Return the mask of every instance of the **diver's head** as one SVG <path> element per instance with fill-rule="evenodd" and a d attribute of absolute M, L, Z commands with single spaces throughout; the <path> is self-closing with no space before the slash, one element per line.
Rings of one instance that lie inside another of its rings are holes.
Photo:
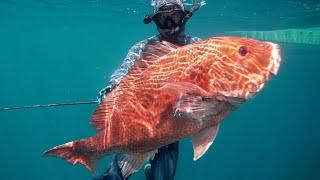
<path fill-rule="evenodd" d="M 155 9 L 154 13 L 145 17 L 144 22 L 146 24 L 150 23 L 152 21 L 155 23 L 160 34 L 162 36 L 167 39 L 173 39 L 178 35 L 183 32 L 184 32 L 185 25 L 188 18 L 190 12 L 184 9 L 184 6 L 182 0 L 158 0 L 153 2 L 153 7 L 154 5 Z"/>

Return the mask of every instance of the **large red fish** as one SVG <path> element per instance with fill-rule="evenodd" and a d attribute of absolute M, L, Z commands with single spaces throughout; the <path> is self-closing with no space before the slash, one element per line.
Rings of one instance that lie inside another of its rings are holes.
<path fill-rule="evenodd" d="M 91 122 L 98 131 L 96 135 L 89 138 L 74 141 L 52 148 L 44 153 L 49 156 L 59 156 L 66 159 L 72 164 L 81 163 L 91 170 L 95 169 L 96 162 L 104 155 L 115 153 L 121 153 L 119 165 L 122 169 L 122 174 L 126 177 L 140 168 L 144 162 L 153 157 L 159 147 L 178 141 L 183 138 L 191 136 L 194 150 L 194 160 L 200 158 L 208 149 L 212 143 L 218 130 L 219 124 L 225 116 L 255 94 L 259 92 L 271 75 L 276 74 L 280 65 L 280 49 L 278 45 L 268 42 L 263 42 L 251 39 L 236 37 L 217 37 L 182 47 L 178 47 L 167 42 L 154 45 L 148 45 L 140 60 L 136 62 L 121 82 L 105 99 L 98 107 L 92 117 Z"/>

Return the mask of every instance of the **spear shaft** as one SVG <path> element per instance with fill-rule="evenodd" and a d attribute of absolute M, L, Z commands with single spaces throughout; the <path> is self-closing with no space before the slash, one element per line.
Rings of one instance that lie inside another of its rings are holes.
<path fill-rule="evenodd" d="M 63 106 L 68 106 L 85 105 L 94 104 L 98 104 L 98 101 L 81 101 L 79 102 L 63 103 L 46 104 L 42 105 L 36 104 L 38 105 L 28 105 L 24 106 L 10 107 L 0 108 L 0 112 L 3 111 L 7 111 L 18 110 L 27 109 L 44 108 L 54 107 Z"/>

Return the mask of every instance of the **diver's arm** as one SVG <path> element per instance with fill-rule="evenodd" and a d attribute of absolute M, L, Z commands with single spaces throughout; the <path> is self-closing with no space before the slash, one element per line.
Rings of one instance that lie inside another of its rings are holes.
<path fill-rule="evenodd" d="M 118 69 L 112 74 L 108 85 L 100 91 L 97 98 L 99 103 L 100 104 L 107 94 L 113 90 L 120 82 L 124 76 L 128 73 L 129 69 L 131 68 L 135 61 L 139 59 L 144 48 L 147 43 L 147 40 L 144 40 L 135 44 L 129 51 L 127 55 L 119 69 Z M 105 173 L 101 176 L 97 177 L 93 180 L 124 180 L 124 177 L 122 176 L 120 167 L 118 165 L 117 154 L 113 156 L 112 161 Z"/>
<path fill-rule="evenodd" d="M 100 104 L 107 94 L 113 90 L 120 82 L 124 76 L 128 73 L 129 70 L 137 59 L 139 59 L 144 48 L 148 41 L 149 40 L 145 40 L 137 43 L 130 49 L 127 55 L 119 69 L 118 69 L 112 74 L 108 84 L 106 87 L 101 90 L 100 91 L 97 97 L 97 99 L 99 103 Z"/>
<path fill-rule="evenodd" d="M 107 86 L 99 92 L 98 99 L 99 103 L 104 99 L 106 95 L 110 92 L 119 84 L 122 79 L 128 72 L 130 68 L 131 68 L 135 61 L 139 59 L 143 50 L 148 42 L 154 40 L 156 40 L 156 37 L 152 37 L 148 39 L 140 42 L 139 42 L 133 46 L 130 50 L 123 63 L 118 70 L 115 71 L 111 77 L 109 83 L 109 85 Z M 121 170 L 118 165 L 117 154 L 113 156 L 113 158 L 111 164 L 103 175 L 94 179 L 95 180 L 124 180 L 124 179 L 121 173 Z"/>
<path fill-rule="evenodd" d="M 131 48 L 119 69 L 118 69 L 112 74 L 110 79 L 109 84 L 113 86 L 117 86 L 123 78 L 128 72 L 130 68 L 131 68 L 135 61 L 139 59 L 143 50 L 148 42 L 148 40 L 144 40 L 137 43 Z"/>

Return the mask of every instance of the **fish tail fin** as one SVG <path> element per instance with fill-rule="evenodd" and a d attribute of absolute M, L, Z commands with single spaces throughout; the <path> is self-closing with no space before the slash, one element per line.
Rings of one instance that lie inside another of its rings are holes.
<path fill-rule="evenodd" d="M 85 142 L 81 141 L 74 141 L 63 144 L 55 147 L 46 151 L 43 155 L 46 156 L 57 156 L 67 160 L 70 163 L 74 165 L 75 164 L 79 163 L 83 164 L 86 168 L 95 173 L 96 163 L 96 162 L 98 158 L 92 154 L 88 152 L 85 152 L 81 150 L 77 147 Z"/>

